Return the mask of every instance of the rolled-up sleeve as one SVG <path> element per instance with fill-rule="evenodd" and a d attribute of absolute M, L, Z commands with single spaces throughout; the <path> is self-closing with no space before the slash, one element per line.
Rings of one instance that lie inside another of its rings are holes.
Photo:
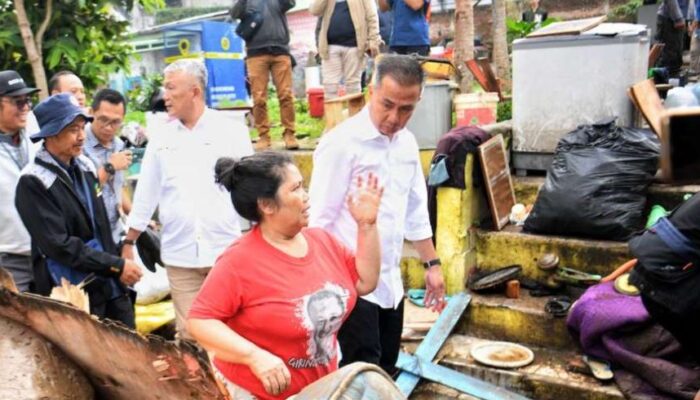
<path fill-rule="evenodd" d="M 140 231 L 145 230 L 151 219 L 158 204 L 162 183 L 162 176 L 157 143 L 154 139 L 147 147 L 144 156 L 132 207 L 127 223 L 128 227 Z"/>
<path fill-rule="evenodd" d="M 427 189 L 425 181 L 423 177 L 422 170 L 420 163 L 417 158 L 415 164 L 416 172 L 413 177 L 413 181 L 410 189 L 407 207 L 405 225 L 405 240 L 413 241 L 426 239 L 432 237 L 432 232 L 429 218 L 427 202 Z"/>

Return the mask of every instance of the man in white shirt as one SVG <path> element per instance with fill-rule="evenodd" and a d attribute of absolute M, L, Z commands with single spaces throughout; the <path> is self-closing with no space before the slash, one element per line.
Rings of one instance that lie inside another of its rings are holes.
<path fill-rule="evenodd" d="M 165 105 L 171 119 L 162 131 L 152 134 L 145 153 L 130 215 L 127 224 L 129 228 L 122 252 L 123 257 L 133 258 L 133 246 L 140 233 L 146 228 L 156 208 L 162 225 L 161 256 L 166 266 L 176 313 L 176 320 L 179 337 L 189 338 L 185 328 L 186 317 L 192 302 L 207 274 L 222 251 L 241 235 L 239 217 L 234 211 L 229 194 L 214 182 L 214 167 L 217 159 L 224 156 L 238 158 L 254 153 L 246 126 L 228 119 L 222 112 L 206 108 L 205 103 L 207 72 L 202 62 L 184 58 L 173 63 L 164 70 Z"/>
<path fill-rule="evenodd" d="M 48 82 L 48 88 L 50 95 L 53 95 L 61 93 L 70 93 L 77 99 L 80 107 L 84 109 L 86 108 L 86 96 L 84 86 L 81 79 L 71 71 L 64 70 L 59 72 L 58 72 L 51 77 Z"/>
<path fill-rule="evenodd" d="M 403 320 L 403 286 L 399 267 L 404 239 L 411 241 L 426 266 L 426 305 L 439 312 L 444 306 L 444 282 L 436 252 L 431 239 L 432 235 L 427 208 L 427 192 L 419 158 L 419 149 L 413 134 L 404 128 L 422 94 L 423 72 L 418 62 L 408 56 L 386 55 L 378 60 L 370 90 L 371 97 L 369 105 L 360 112 L 325 134 L 314 154 L 314 165 L 310 189 L 311 214 L 310 225 L 327 229 L 351 248 L 355 249 L 356 228 L 346 204 L 347 192 L 337 188 L 354 187 L 350 183 L 371 172 L 378 176 L 385 189 L 379 213 L 378 222 L 382 248 L 382 260 L 379 284 L 374 292 L 360 299 L 338 334 L 342 355 L 341 366 L 357 361 L 372 362 L 392 374 L 398 354 Z"/>
<path fill-rule="evenodd" d="M 29 113 L 32 107 L 30 96 L 39 90 L 27 86 L 22 78 L 15 70 L 0 71 L 0 267 L 7 268 L 12 275 L 16 285 L 20 291 L 28 291 L 33 280 L 33 272 L 31 256 L 31 245 L 30 236 L 23 224 L 15 207 L 15 191 L 22 169 L 33 159 L 36 152 L 36 147 L 29 139 L 26 129 Z"/>

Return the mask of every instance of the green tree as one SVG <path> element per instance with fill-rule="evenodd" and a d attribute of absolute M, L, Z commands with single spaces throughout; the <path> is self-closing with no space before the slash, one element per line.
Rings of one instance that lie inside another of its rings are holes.
<path fill-rule="evenodd" d="M 164 5 L 164 0 L 43 0 L 0 0 L 0 69 L 16 69 L 22 76 L 31 81 L 41 90 L 40 97 L 48 96 L 47 81 L 47 73 L 67 69 L 75 72 L 89 89 L 104 84 L 109 73 L 122 69 L 128 69 L 128 60 L 133 50 L 127 42 L 129 22 L 118 15 L 116 7 L 131 10 L 137 2 L 149 13 Z"/>

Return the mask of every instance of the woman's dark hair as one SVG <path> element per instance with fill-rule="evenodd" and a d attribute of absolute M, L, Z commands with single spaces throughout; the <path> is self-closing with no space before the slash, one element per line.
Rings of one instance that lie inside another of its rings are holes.
<path fill-rule="evenodd" d="M 263 199 L 275 200 L 276 194 L 284 178 L 284 168 L 289 164 L 293 164 L 292 159 L 287 154 L 271 151 L 265 151 L 248 156 L 236 161 L 228 157 L 223 157 L 217 160 L 215 167 L 215 180 L 230 192 L 233 205 L 238 214 L 251 221 L 260 222 L 261 217 L 258 207 L 258 200 Z"/>

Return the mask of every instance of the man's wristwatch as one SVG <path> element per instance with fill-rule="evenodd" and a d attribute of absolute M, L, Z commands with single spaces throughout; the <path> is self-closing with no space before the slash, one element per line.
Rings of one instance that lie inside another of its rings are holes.
<path fill-rule="evenodd" d="M 117 172 L 116 171 L 114 167 L 110 162 L 107 162 L 103 164 L 103 166 L 105 170 L 108 174 L 113 175 Z"/>
<path fill-rule="evenodd" d="M 423 265 L 426 270 L 436 265 L 441 265 L 441 262 L 439 258 L 437 258 L 423 263 Z"/>
<path fill-rule="evenodd" d="M 128 245 L 132 246 L 135 245 L 135 241 L 133 240 L 127 239 L 125 239 L 122 241 L 123 245 Z"/>

